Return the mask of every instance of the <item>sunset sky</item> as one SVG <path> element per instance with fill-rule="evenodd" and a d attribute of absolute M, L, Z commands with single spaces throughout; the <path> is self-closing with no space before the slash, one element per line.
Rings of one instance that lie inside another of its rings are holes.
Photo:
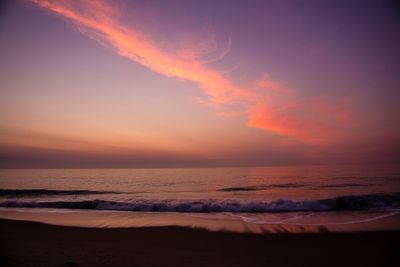
<path fill-rule="evenodd" d="M 394 1 L 237 1 L 66 1 L 26 0 L 4 2 L 0 8 L 0 167 L 159 167 L 236 166 L 349 163 L 393 163 L 399 161 L 400 145 L 400 8 Z"/>

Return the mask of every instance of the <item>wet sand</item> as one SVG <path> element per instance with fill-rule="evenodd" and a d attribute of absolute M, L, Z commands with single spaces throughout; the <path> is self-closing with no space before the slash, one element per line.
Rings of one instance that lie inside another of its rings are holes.
<path fill-rule="evenodd" d="M 400 266 L 400 256 L 398 252 L 400 237 L 400 231 L 389 231 L 358 233 L 335 233 L 301 234 L 284 233 L 276 234 L 251 234 L 220 232 L 213 232 L 202 230 L 179 227 L 117 228 L 104 229 L 57 226 L 25 221 L 0 220 L 0 254 L 1 266 L 187 266 Z"/>

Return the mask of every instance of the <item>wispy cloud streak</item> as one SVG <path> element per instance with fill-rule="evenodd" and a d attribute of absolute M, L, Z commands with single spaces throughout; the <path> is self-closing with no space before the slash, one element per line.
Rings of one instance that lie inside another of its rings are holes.
<path fill-rule="evenodd" d="M 82 33 L 102 43 L 111 45 L 117 53 L 156 72 L 168 77 L 174 77 L 181 80 L 195 82 L 210 98 L 211 104 L 215 106 L 235 105 L 240 107 L 243 113 L 248 114 L 248 126 L 259 128 L 281 135 L 288 136 L 308 142 L 324 140 L 331 131 L 344 123 L 347 112 L 344 104 L 333 109 L 332 104 L 315 99 L 302 101 L 294 101 L 292 92 L 266 75 L 252 86 L 245 87 L 236 85 L 221 72 L 210 67 L 208 62 L 197 57 L 178 56 L 181 53 L 169 53 L 163 50 L 144 33 L 121 22 L 122 11 L 112 6 L 106 1 L 92 1 L 88 0 L 74 1 L 68 1 L 30 0 L 34 3 L 73 22 Z M 226 50 L 214 60 L 220 60 L 226 56 L 231 49 L 231 39 L 229 39 L 228 46 Z M 188 50 L 181 54 L 188 54 Z"/>

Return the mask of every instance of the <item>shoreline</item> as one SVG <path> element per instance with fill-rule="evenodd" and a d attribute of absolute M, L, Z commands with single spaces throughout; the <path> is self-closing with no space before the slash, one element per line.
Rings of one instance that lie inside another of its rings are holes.
<path fill-rule="evenodd" d="M 93 228 L 131 228 L 175 226 L 179 227 L 204 229 L 217 232 L 224 231 L 239 233 L 276 234 L 285 233 L 352 232 L 400 231 L 400 211 L 363 211 L 341 212 L 316 212 L 256 213 L 187 213 L 165 212 L 146 212 L 87 210 L 65 209 L 19 208 L 0 208 L 0 219 L 30 221 L 54 225 Z"/>
<path fill-rule="evenodd" d="M 89 228 L 51 225 L 35 222 L 0 219 L 0 244 L 1 250 L 0 259 L 3 266 L 397 266 L 400 262 L 400 257 L 397 252 L 400 242 L 400 231 L 361 232 L 351 233 L 303 233 L 255 234 L 248 233 L 216 232 L 192 228 L 172 226 L 132 228 Z"/>

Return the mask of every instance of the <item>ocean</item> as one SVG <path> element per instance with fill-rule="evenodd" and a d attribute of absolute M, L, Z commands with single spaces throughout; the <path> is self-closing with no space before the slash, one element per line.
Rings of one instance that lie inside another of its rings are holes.
<path fill-rule="evenodd" d="M 0 169 L 0 218 L 30 220 L 63 225 L 98 227 L 133 227 L 171 225 L 205 228 L 211 230 L 222 230 L 246 232 L 259 232 L 350 231 L 358 231 L 400 229 L 400 168 L 396 166 L 294 166 L 219 168 L 158 168 L 124 169 Z"/>

